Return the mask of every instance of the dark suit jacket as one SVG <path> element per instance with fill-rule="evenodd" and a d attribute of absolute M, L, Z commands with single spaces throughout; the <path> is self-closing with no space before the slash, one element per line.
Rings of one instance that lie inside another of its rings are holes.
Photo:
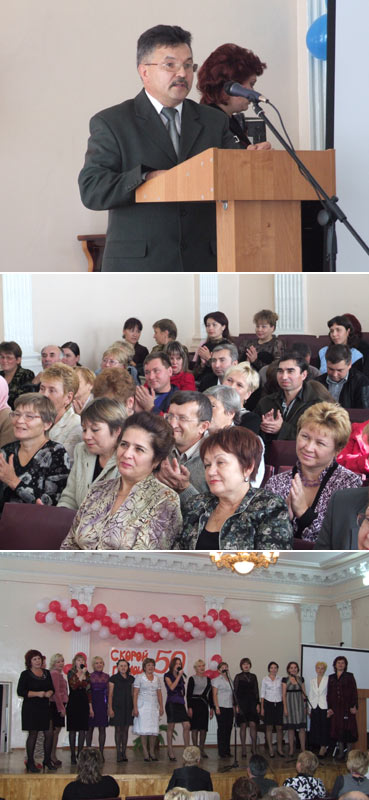
<path fill-rule="evenodd" d="M 179 156 L 178 160 L 166 128 L 143 89 L 135 98 L 99 112 L 90 121 L 90 137 L 84 165 L 79 176 L 79 183 L 82 201 L 88 208 L 98 210 L 109 209 L 109 219 L 102 271 L 216 271 L 216 241 L 215 208 L 214 203 L 135 203 L 135 190 L 143 181 L 143 173 L 153 170 L 167 170 L 211 147 L 239 149 L 229 129 L 227 116 L 212 108 L 187 100 L 183 102 Z"/>
<path fill-rule="evenodd" d="M 369 378 L 358 370 L 354 370 L 350 369 L 347 381 L 343 386 L 339 398 L 339 402 L 342 407 L 347 409 L 354 408 L 369 408 Z M 315 379 L 329 389 L 329 387 L 326 382 L 327 377 L 327 372 Z"/>
<path fill-rule="evenodd" d="M 199 790 L 213 791 L 213 787 L 211 777 L 209 772 L 195 765 L 193 766 L 186 766 L 174 770 L 167 787 L 166 792 L 175 787 L 180 787 L 185 788 L 189 791 L 201 791 Z"/>
<path fill-rule="evenodd" d="M 298 395 L 292 406 L 287 412 L 280 429 L 277 434 L 267 434 L 262 431 L 259 432 L 266 444 L 275 439 L 282 440 L 292 440 L 296 438 L 297 432 L 297 423 L 299 418 L 307 408 L 316 403 L 321 402 L 323 398 L 317 394 L 314 380 L 308 382 L 305 380 L 302 387 L 302 392 L 300 398 Z M 255 412 L 261 418 L 264 414 L 273 409 L 275 417 L 278 410 L 283 414 L 282 404 L 283 400 L 283 393 L 280 389 L 279 391 L 262 397 L 255 408 Z"/>
<path fill-rule="evenodd" d="M 329 503 L 322 527 L 315 543 L 314 549 L 321 550 L 331 549 L 334 550 L 353 550 L 357 549 L 358 543 L 358 533 L 359 527 L 357 521 L 357 515 L 365 511 L 368 504 L 368 487 L 352 488 L 340 490 L 334 493 Z"/>

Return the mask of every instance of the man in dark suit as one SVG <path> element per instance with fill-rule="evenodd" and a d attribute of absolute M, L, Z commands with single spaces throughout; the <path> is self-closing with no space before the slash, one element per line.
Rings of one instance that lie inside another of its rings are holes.
<path fill-rule="evenodd" d="M 369 545 L 365 536 L 369 520 L 368 503 L 368 487 L 339 490 L 334 493 L 329 503 L 322 527 L 315 543 L 314 549 L 321 550 L 347 550 L 366 549 Z M 366 520 L 361 518 L 365 516 Z"/>
<path fill-rule="evenodd" d="M 195 746 L 189 746 L 184 749 L 183 754 L 183 758 L 184 766 L 174 770 L 167 787 L 166 792 L 175 787 L 179 787 L 184 788 L 191 792 L 203 790 L 208 791 L 213 791 L 213 787 L 211 777 L 208 771 L 203 769 L 198 766 L 201 756 L 200 749 Z"/>
<path fill-rule="evenodd" d="M 137 97 L 98 113 L 91 119 L 89 143 L 84 165 L 79 177 L 81 197 L 85 207 L 96 210 L 110 210 L 102 271 L 161 271 L 216 271 L 216 232 L 214 204 L 210 202 L 188 203 L 135 203 L 135 189 L 144 182 L 211 147 L 239 149 L 229 129 L 227 116 L 216 109 L 187 100 L 197 66 L 193 64 L 190 33 L 177 26 L 158 25 L 142 34 L 138 41 L 137 56 L 138 71 L 144 87 Z"/>

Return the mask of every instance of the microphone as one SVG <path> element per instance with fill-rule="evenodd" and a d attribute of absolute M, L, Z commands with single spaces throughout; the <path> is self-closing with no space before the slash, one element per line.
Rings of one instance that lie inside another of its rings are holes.
<path fill-rule="evenodd" d="M 240 96 L 257 103 L 260 102 L 268 103 L 270 101 L 260 93 L 254 90 L 249 89 L 244 87 L 238 82 L 227 81 L 224 85 L 224 90 L 228 95 L 235 96 Z"/>

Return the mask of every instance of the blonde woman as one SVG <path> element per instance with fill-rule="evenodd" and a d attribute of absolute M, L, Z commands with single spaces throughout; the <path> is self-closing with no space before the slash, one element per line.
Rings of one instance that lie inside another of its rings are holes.
<path fill-rule="evenodd" d="M 244 361 L 228 368 L 225 373 L 222 381 L 223 385 L 228 386 L 236 390 L 240 397 L 242 409 L 239 424 L 243 427 L 247 428 L 258 434 L 260 427 L 260 416 L 244 407 L 250 396 L 259 388 L 260 380 L 259 376 L 256 370 L 252 367 L 248 361 Z"/>
<path fill-rule="evenodd" d="M 213 718 L 214 708 L 211 683 L 210 678 L 205 675 L 206 664 L 202 659 L 198 659 L 194 664 L 195 675 L 189 677 L 187 688 L 187 706 L 191 732 L 192 742 L 195 746 L 199 745 L 202 758 L 209 758 L 204 750 L 206 737 L 208 729 L 208 720 Z"/>
<path fill-rule="evenodd" d="M 327 692 L 328 678 L 325 674 L 327 667 L 325 662 L 319 661 L 315 663 L 316 677 L 311 678 L 308 697 L 310 705 L 310 725 L 309 742 L 311 746 L 320 746 L 319 757 L 325 757 L 329 741 L 329 725 L 327 715 L 328 706 L 327 701 Z"/>

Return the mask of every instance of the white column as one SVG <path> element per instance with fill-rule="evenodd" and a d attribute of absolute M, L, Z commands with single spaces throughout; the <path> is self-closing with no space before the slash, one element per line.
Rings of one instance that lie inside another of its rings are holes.
<path fill-rule="evenodd" d="M 88 607 L 92 604 L 94 589 L 95 591 L 95 586 L 89 585 L 70 585 L 69 590 L 71 597 L 76 599 L 81 603 L 85 603 Z M 80 631 L 72 631 L 72 643 L 73 656 L 78 652 L 84 652 L 89 660 L 90 652 L 90 633 L 84 634 Z"/>
<path fill-rule="evenodd" d="M 4 273 L 2 277 L 3 299 L 4 339 L 16 341 L 21 346 L 23 354 L 22 359 L 23 367 L 31 369 L 37 374 L 41 367 L 40 354 L 34 351 L 33 331 L 32 288 L 32 275 L 27 273 Z"/>
<path fill-rule="evenodd" d="M 341 620 L 342 634 L 341 638 L 345 647 L 352 647 L 352 605 L 350 600 L 340 602 L 335 604 L 339 612 Z"/>
<path fill-rule="evenodd" d="M 207 669 L 209 666 L 210 657 L 216 653 L 221 654 L 224 659 L 224 655 L 222 652 L 222 635 L 218 634 L 212 639 L 205 638 L 205 654 L 204 658 Z M 219 612 L 224 606 L 225 597 L 214 596 L 210 595 L 204 596 L 206 614 L 212 607 Z M 209 720 L 209 724 L 207 738 L 207 744 L 215 744 L 217 740 L 217 724 L 215 714 L 214 714 L 213 719 Z"/>
<path fill-rule="evenodd" d="M 299 273 L 292 273 L 290 274 L 276 274 L 274 278 L 275 309 L 279 315 L 279 319 L 277 325 L 277 334 L 290 333 L 300 334 L 305 332 L 306 304 L 306 295 L 307 297 L 305 276 Z"/>
<path fill-rule="evenodd" d="M 317 612 L 319 608 L 319 604 L 301 604 L 301 642 L 306 644 L 311 643 L 315 643 L 316 639 L 315 634 L 315 624 Z"/>

